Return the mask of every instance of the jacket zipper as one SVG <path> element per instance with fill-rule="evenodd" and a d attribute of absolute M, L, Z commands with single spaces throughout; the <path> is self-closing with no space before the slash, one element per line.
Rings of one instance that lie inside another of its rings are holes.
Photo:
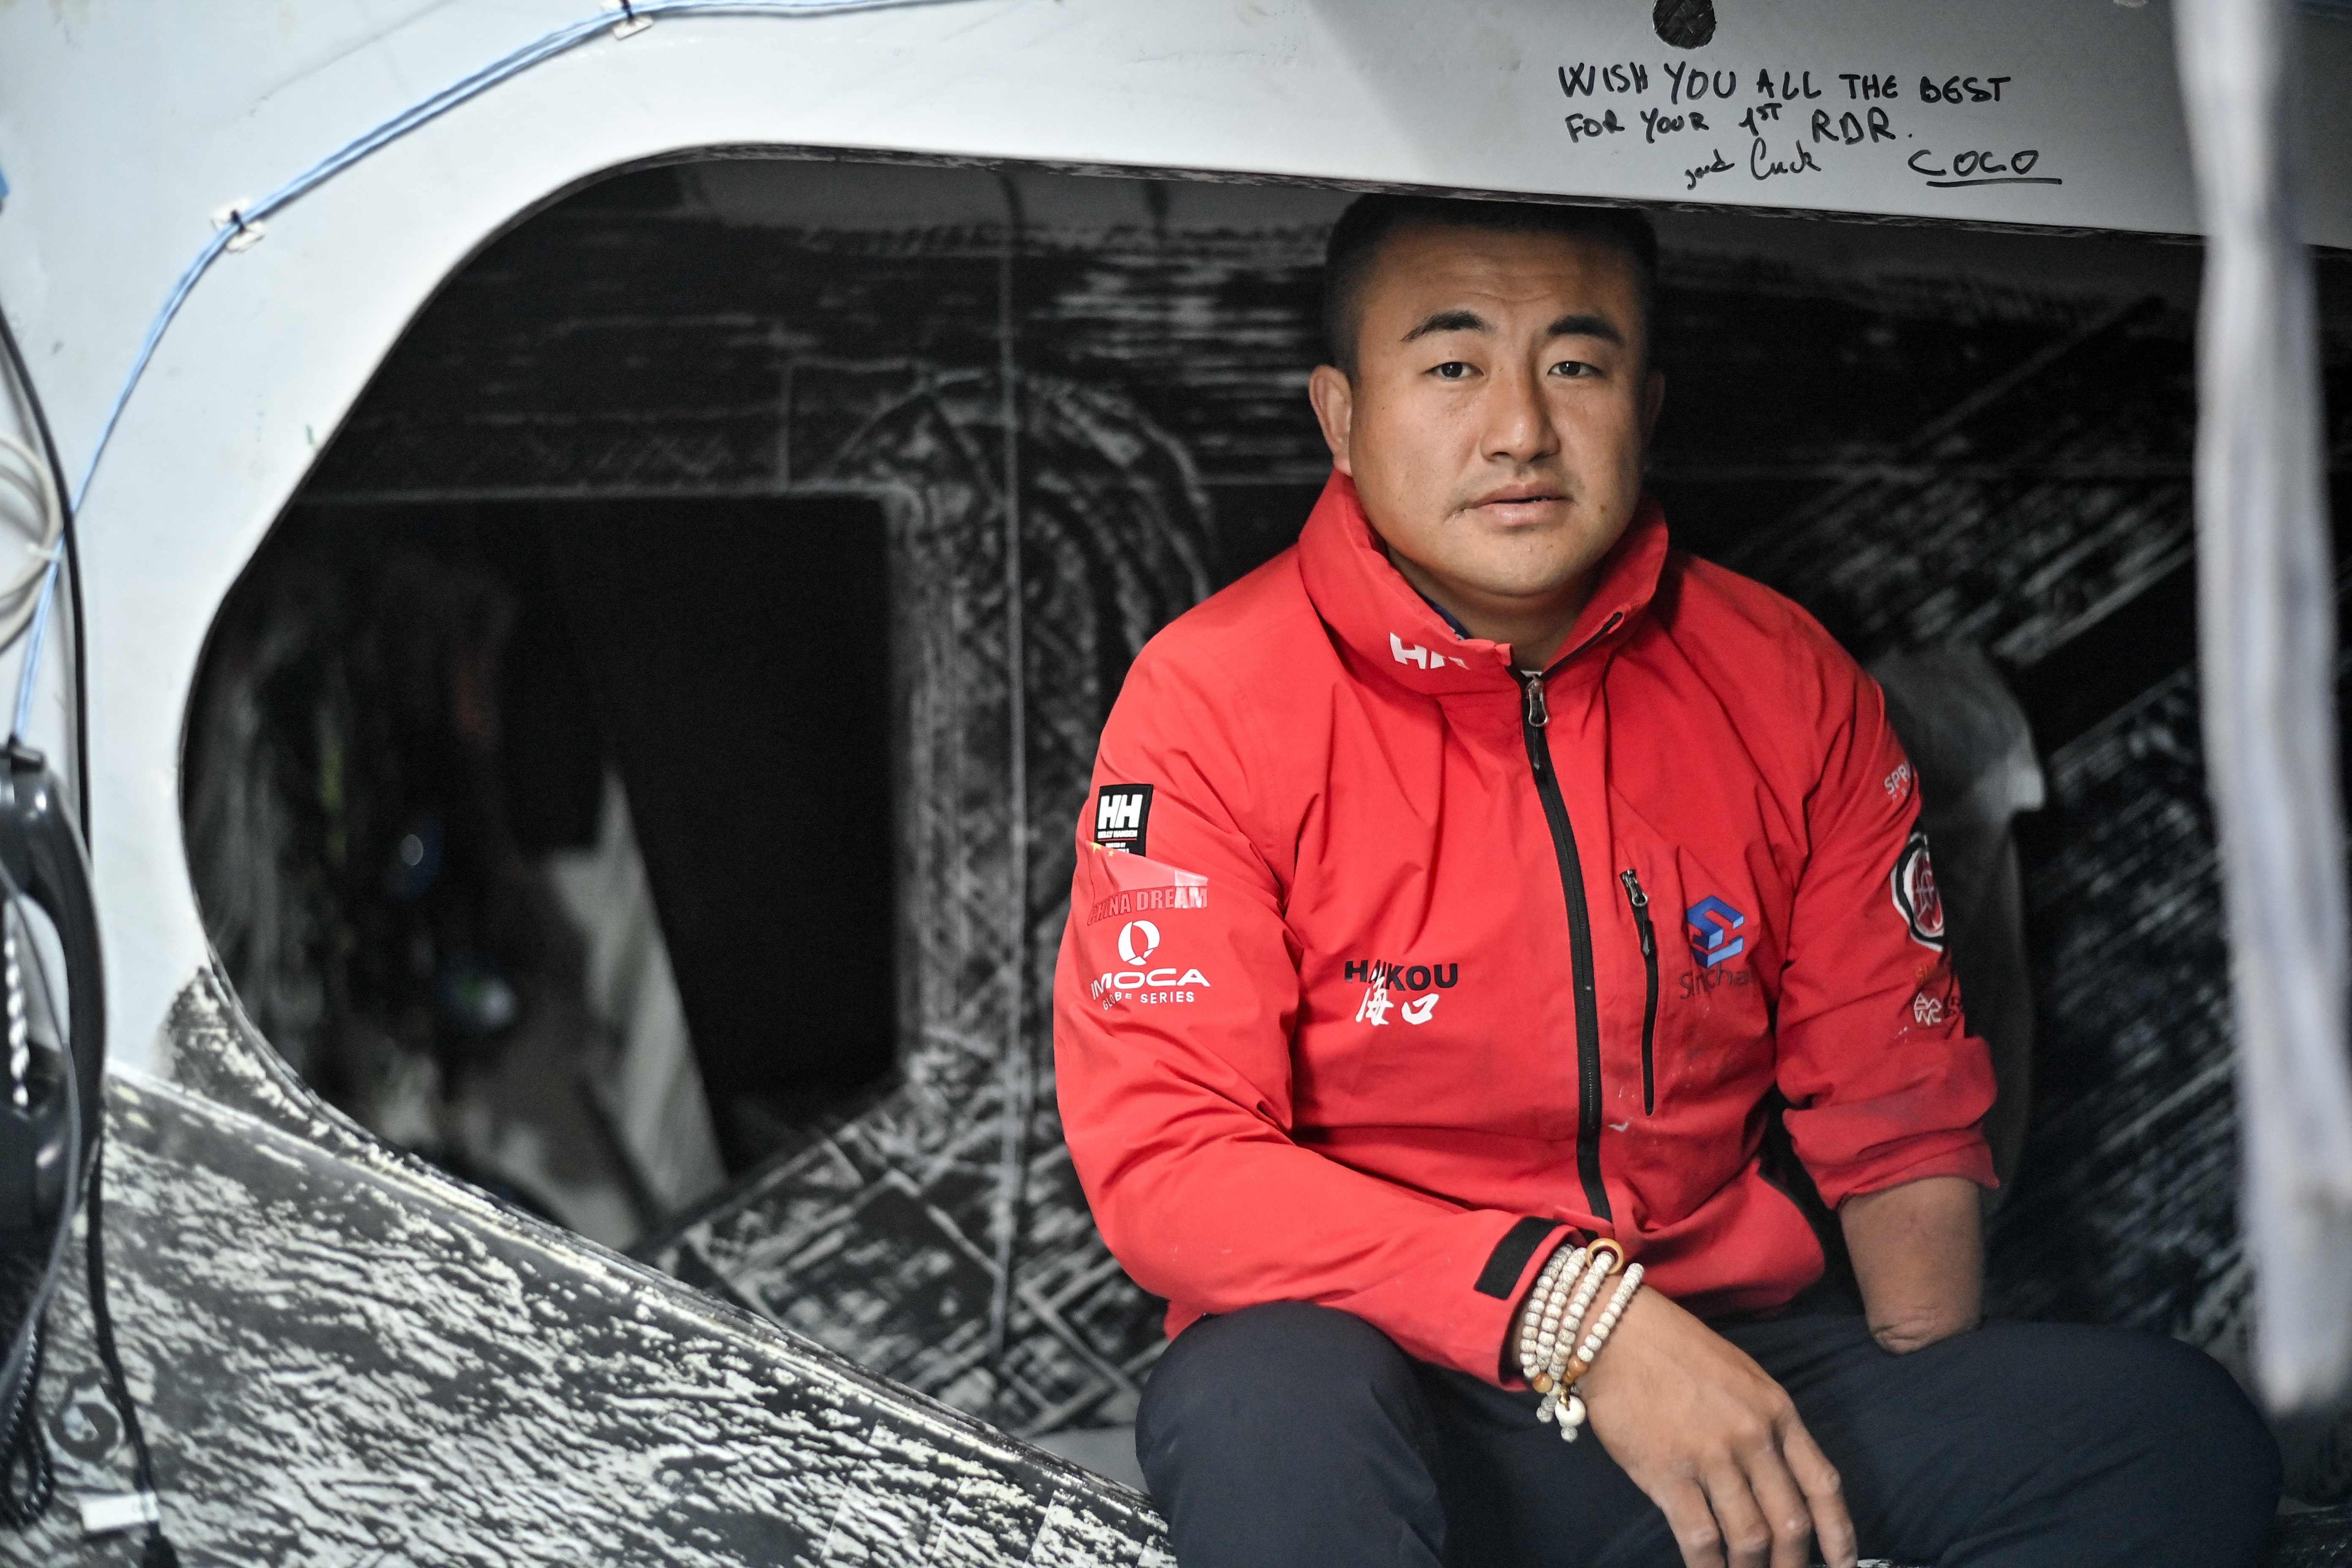
<path fill-rule="evenodd" d="M 1646 993 L 1642 1044 L 1643 1100 L 1645 1115 L 1654 1114 L 1654 1039 L 1659 993 L 1659 977 L 1657 951 L 1649 910 L 1649 900 L 1633 869 L 1627 868 L 1621 875 L 1636 923 L 1645 971 Z"/>
<path fill-rule="evenodd" d="M 1580 1127 L 1578 1160 L 1582 1187 L 1590 1211 L 1603 1223 L 1613 1220 L 1601 1167 L 1599 1143 L 1602 1113 L 1599 1029 L 1591 921 L 1573 830 L 1557 780 L 1545 731 L 1549 719 L 1542 676 L 1517 673 L 1524 692 L 1523 737 L 1534 779 L 1553 840 L 1564 890 L 1569 925 L 1580 1086 Z"/>

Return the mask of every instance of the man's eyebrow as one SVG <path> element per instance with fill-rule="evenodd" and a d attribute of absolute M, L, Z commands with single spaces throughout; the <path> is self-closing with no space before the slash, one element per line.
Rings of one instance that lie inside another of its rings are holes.
<path fill-rule="evenodd" d="M 1463 331 L 1492 331 L 1491 324 L 1475 311 L 1467 309 L 1455 309 L 1436 312 L 1426 318 L 1404 336 L 1402 342 L 1409 342 L 1433 333 Z"/>
<path fill-rule="evenodd" d="M 1554 321 L 1548 329 L 1548 337 L 1580 336 L 1592 338 L 1622 346 L 1623 342 L 1622 333 L 1605 317 L 1588 313 L 1565 315 Z"/>

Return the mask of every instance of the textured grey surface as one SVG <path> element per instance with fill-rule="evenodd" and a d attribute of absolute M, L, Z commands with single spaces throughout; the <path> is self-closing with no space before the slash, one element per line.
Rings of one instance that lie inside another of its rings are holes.
<path fill-rule="evenodd" d="M 116 1081 L 110 1110 L 108 1213 L 115 1317 L 151 1439 L 170 1531 L 190 1564 L 858 1563 L 1166 1564 L 1145 1500 L 616 1256 L 512 1213 L 350 1131 L 252 1049 L 206 978 L 185 994 L 172 1026 L 176 1068 L 205 1094 L 149 1080 Z M 86 1412 L 90 1352 L 79 1282 L 59 1304 L 47 1389 Z M 60 1487 L 67 1495 L 121 1487 L 128 1456 L 67 1415 Z M 122 1562 L 131 1554 L 122 1541 L 76 1547 L 63 1504 L 30 1536 L 0 1536 L 0 1561 Z"/>
<path fill-rule="evenodd" d="M 2271 1546 L 2265 1559 L 2266 1568 L 2344 1568 L 2352 1563 L 2352 1504 L 2283 1517 L 2274 1528 Z"/>

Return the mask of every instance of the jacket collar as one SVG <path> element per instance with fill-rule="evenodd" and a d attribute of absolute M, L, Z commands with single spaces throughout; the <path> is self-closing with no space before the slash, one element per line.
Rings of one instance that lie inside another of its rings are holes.
<path fill-rule="evenodd" d="M 1459 635 L 1438 609 L 1423 599 L 1396 569 L 1365 516 L 1352 479 L 1334 471 L 1302 531 L 1299 547 L 1304 584 L 1318 614 L 1352 655 L 1412 689 L 1433 695 L 1517 689 L 1509 645 Z M 1549 675 L 1600 663 L 1591 656 L 1621 641 L 1656 593 L 1667 552 L 1667 528 L 1656 500 L 1645 496 L 1624 535 L 1600 563 L 1595 589 Z"/>

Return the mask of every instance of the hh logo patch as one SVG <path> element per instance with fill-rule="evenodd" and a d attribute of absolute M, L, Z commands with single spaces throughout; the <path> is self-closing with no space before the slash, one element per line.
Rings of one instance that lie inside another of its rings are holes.
<path fill-rule="evenodd" d="M 1153 787 L 1149 784 L 1105 784 L 1098 791 L 1095 816 L 1095 843 L 1120 849 L 1140 856 L 1147 855 L 1147 830 Z"/>
<path fill-rule="evenodd" d="M 1745 952 L 1745 937 L 1732 934 L 1746 925 L 1746 915 L 1712 895 L 1687 909 L 1685 915 L 1688 940 L 1695 957 L 1705 967 L 1711 970 Z"/>
<path fill-rule="evenodd" d="M 1914 941 L 1938 952 L 1944 947 L 1945 929 L 1944 911 L 1936 885 L 1926 832 L 1916 827 L 1906 842 L 1889 879 L 1892 900 Z"/>

